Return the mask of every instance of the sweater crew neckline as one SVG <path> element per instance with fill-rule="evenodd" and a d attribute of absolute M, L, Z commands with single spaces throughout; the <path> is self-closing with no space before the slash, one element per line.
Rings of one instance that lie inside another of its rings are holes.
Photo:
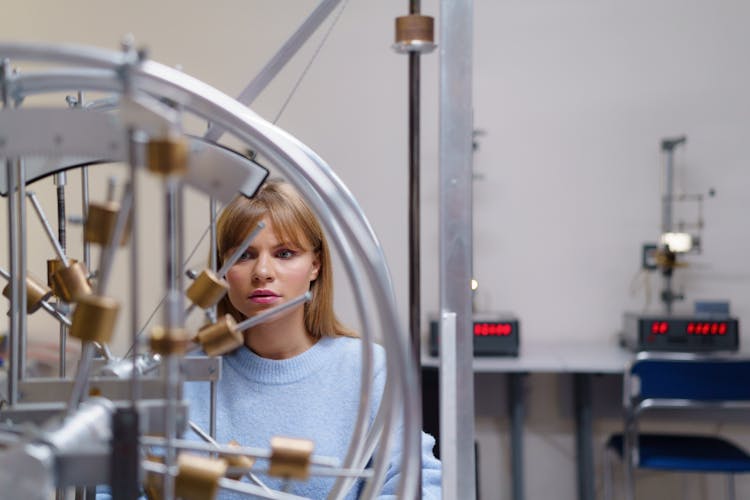
<path fill-rule="evenodd" d="M 336 339 L 329 337 L 323 337 L 303 353 L 288 359 L 277 360 L 261 357 L 245 346 L 239 348 L 231 354 L 224 356 L 225 363 L 230 367 L 235 367 L 243 376 L 252 381 L 268 384 L 288 384 L 304 378 L 315 372 L 327 364 L 332 352 L 332 342 Z"/>

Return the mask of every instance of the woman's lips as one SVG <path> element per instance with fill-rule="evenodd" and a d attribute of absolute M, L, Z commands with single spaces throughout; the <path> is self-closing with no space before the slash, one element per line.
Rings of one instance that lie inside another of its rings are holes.
<path fill-rule="evenodd" d="M 280 296 L 269 290 L 257 290 L 250 295 L 250 300 L 255 303 L 262 304 L 267 304 L 272 303 L 279 300 Z"/>

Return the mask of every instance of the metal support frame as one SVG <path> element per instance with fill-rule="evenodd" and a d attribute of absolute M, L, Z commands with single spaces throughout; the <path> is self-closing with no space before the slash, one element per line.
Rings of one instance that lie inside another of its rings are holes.
<path fill-rule="evenodd" d="M 439 207 L 440 221 L 440 297 L 442 346 L 440 372 L 441 402 L 441 449 L 443 453 L 443 497 L 470 499 L 476 498 L 474 436 L 473 346 L 471 332 L 472 209 L 472 44 L 473 1 L 469 0 L 441 0 L 440 31 L 439 147 L 440 179 Z M 445 331 L 445 318 L 453 315 L 456 329 Z M 459 387 L 448 401 L 444 388 Z M 452 361 L 456 364 L 450 367 L 448 361 Z"/>

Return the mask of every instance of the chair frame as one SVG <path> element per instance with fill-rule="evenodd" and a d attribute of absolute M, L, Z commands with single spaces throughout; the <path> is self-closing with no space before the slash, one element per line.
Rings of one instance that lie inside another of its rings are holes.
<path fill-rule="evenodd" d="M 628 365 L 624 373 L 623 386 L 624 429 L 623 436 L 623 455 L 625 494 L 626 500 L 634 500 L 635 496 L 634 472 L 640 462 L 639 439 L 639 419 L 644 412 L 656 409 L 729 411 L 750 411 L 750 396 L 731 400 L 714 400 L 683 398 L 675 398 L 641 397 L 640 378 L 634 371 L 639 364 L 650 361 L 733 363 L 750 363 L 750 357 L 735 353 L 722 352 L 706 353 L 650 352 L 639 352 Z M 612 499 L 612 459 L 615 453 L 607 447 L 605 455 L 605 499 Z M 731 499 L 734 491 L 733 473 L 729 473 L 728 493 Z"/>

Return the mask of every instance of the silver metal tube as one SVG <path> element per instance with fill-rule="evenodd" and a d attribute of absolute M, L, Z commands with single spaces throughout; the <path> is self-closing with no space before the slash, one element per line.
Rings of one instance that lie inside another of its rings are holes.
<path fill-rule="evenodd" d="M 18 373 L 17 369 L 18 357 L 19 327 L 19 318 L 23 312 L 20 306 L 20 283 L 24 280 L 21 274 L 18 251 L 18 243 L 20 230 L 17 213 L 20 203 L 15 193 L 18 183 L 17 171 L 14 167 L 13 161 L 9 160 L 6 164 L 7 183 L 9 188 L 8 205 L 9 247 L 8 251 L 10 260 L 9 270 L 10 274 L 10 285 L 11 307 L 9 311 L 9 321 L 10 325 L 8 343 L 10 363 L 8 373 L 8 401 L 11 406 L 16 404 L 18 400 Z M 6 60 L 4 67 L 8 66 Z"/>
<path fill-rule="evenodd" d="M 67 268 L 70 264 L 63 248 L 55 235 L 49 222 L 43 210 L 35 193 L 30 191 L 26 194 L 39 217 L 46 234 L 63 266 Z"/>
<path fill-rule="evenodd" d="M 80 170 L 81 174 L 82 209 L 83 221 L 86 222 L 88 217 L 89 207 L 89 176 L 88 167 L 83 166 Z M 86 238 L 84 233 L 82 237 L 83 251 L 83 261 L 86 269 L 90 269 L 91 259 L 91 245 Z"/>
<path fill-rule="evenodd" d="M 42 300 L 41 303 L 41 307 L 50 314 L 56 319 L 63 325 L 67 327 L 71 326 L 71 321 L 66 315 L 46 301 Z M 64 372 L 59 376 L 64 377 Z M 60 347 L 63 348 L 64 344 Z"/>
<path fill-rule="evenodd" d="M 312 298 L 312 293 L 309 291 L 301 295 L 250 318 L 238 323 L 236 327 L 238 331 L 243 331 L 258 325 L 275 318 L 288 310 L 296 307 L 303 303 L 310 301 Z"/>
<path fill-rule="evenodd" d="M 130 329 L 132 337 L 132 364 L 131 387 L 131 403 L 134 408 L 140 397 L 140 389 L 138 363 L 139 354 L 138 337 L 140 314 L 139 296 L 140 292 L 140 263 L 138 255 L 139 246 L 138 227 L 138 186 L 137 181 L 136 150 L 137 146 L 132 129 L 129 133 L 129 183 L 132 188 L 131 222 L 130 249 L 130 303 L 131 307 L 130 324 Z"/>
<path fill-rule="evenodd" d="M 217 223 L 216 219 L 217 211 L 217 202 L 212 196 L 209 201 L 209 217 L 210 221 L 209 228 L 210 232 L 209 241 L 209 266 L 211 270 L 215 272 L 218 264 L 217 247 Z M 210 385 L 209 431 L 210 437 L 216 438 L 217 404 L 217 382 L 212 380 Z M 215 303 L 210 309 L 209 314 L 212 323 L 216 321 L 217 315 L 217 306 Z"/>
<path fill-rule="evenodd" d="M 23 380 L 26 376 L 26 361 L 28 329 L 27 326 L 28 321 L 27 308 L 27 282 L 25 278 L 27 274 L 27 227 L 26 206 L 24 202 L 26 191 L 24 161 L 23 159 L 16 159 L 16 166 L 18 183 L 17 188 L 19 232 L 18 249 L 19 274 L 20 282 L 19 280 L 18 302 L 15 302 L 18 306 L 21 312 L 18 317 L 18 326 L 17 363 L 15 366 L 18 371 L 18 381 Z"/>
<path fill-rule="evenodd" d="M 446 422 L 447 428 L 441 423 L 440 437 L 443 462 L 442 471 L 443 497 L 448 498 L 474 498 L 476 494 L 474 441 L 473 340 L 470 334 L 472 314 L 470 281 L 472 277 L 472 142 L 473 120 L 472 77 L 473 0 L 441 0 L 440 21 L 441 42 L 439 72 L 439 220 L 440 240 L 439 244 L 440 308 L 441 314 L 455 314 L 455 344 L 441 348 L 441 422 Z M 455 394 L 443 394 L 444 381 L 462 389 Z"/>
<path fill-rule="evenodd" d="M 88 378 L 96 349 L 92 342 L 82 342 L 82 352 L 70 397 L 67 409 L 67 415 L 73 415 L 87 392 L 88 382 Z"/>
<path fill-rule="evenodd" d="M 237 100 L 247 106 L 253 102 L 293 56 L 311 35 L 336 7 L 341 0 L 322 0 L 315 9 L 292 35 L 282 46 L 238 96 Z M 225 130 L 221 126 L 212 125 L 204 136 L 206 140 L 216 141 L 220 138 Z"/>
<path fill-rule="evenodd" d="M 54 176 L 56 186 L 58 217 L 58 239 L 63 254 L 67 255 L 66 242 L 66 214 L 65 195 L 66 173 L 62 172 Z M 58 316 L 53 313 L 52 314 L 60 320 L 59 331 L 59 360 L 58 374 L 61 378 L 65 378 L 67 367 L 67 345 L 68 327 L 72 325 L 70 321 L 64 321 Z M 68 305 L 63 305 L 62 299 L 56 302 L 66 309 Z M 65 317 L 61 312 L 60 316 Z"/>
<path fill-rule="evenodd" d="M 255 238 L 258 234 L 266 225 L 261 221 L 256 226 L 244 239 L 233 253 L 223 264 L 217 275 L 223 278 L 231 267 L 232 267 L 245 251 L 249 245 Z"/>

